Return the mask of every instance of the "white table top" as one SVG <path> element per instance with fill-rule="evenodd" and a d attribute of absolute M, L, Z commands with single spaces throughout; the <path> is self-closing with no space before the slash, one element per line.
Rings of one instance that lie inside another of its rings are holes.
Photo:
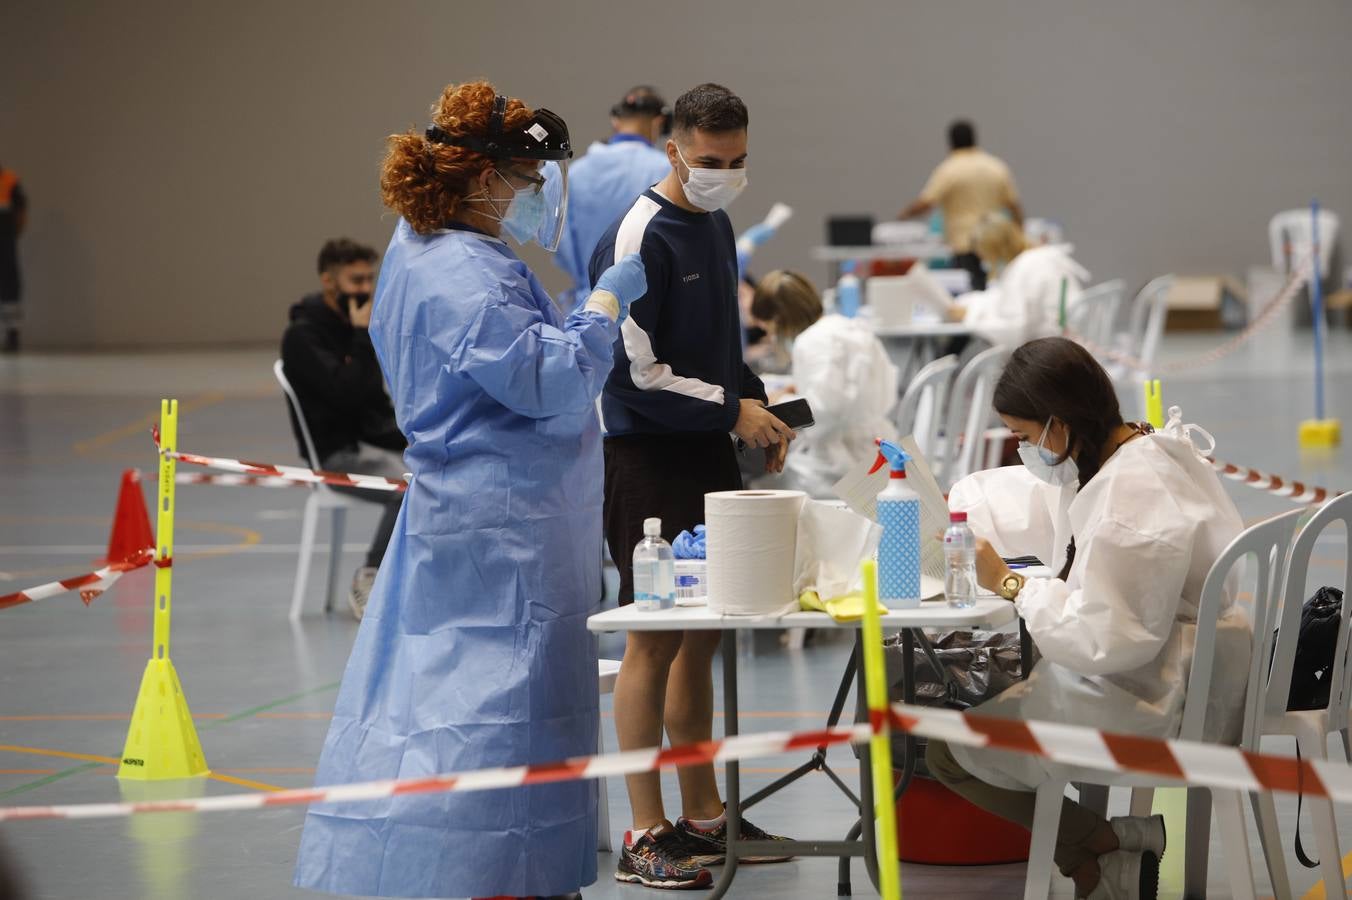
<path fill-rule="evenodd" d="M 951 256 L 951 249 L 940 240 L 913 243 L 858 246 L 818 246 L 811 249 L 811 258 L 819 261 L 838 262 L 850 260 L 888 260 L 927 259 Z"/>
<path fill-rule="evenodd" d="M 726 616 L 712 613 L 707 606 L 674 608 L 670 610 L 645 612 L 628 605 L 593 615 L 588 620 L 588 629 L 594 632 L 700 630 L 765 630 L 801 627 L 816 628 L 859 629 L 863 622 L 839 623 L 821 612 L 795 612 L 780 616 Z M 918 609 L 892 609 L 880 619 L 884 629 L 932 627 L 973 628 L 994 629 L 1013 622 L 1016 616 L 1013 604 L 1001 598 L 989 596 L 978 599 L 973 608 L 953 609 L 942 599 L 923 602 Z"/>

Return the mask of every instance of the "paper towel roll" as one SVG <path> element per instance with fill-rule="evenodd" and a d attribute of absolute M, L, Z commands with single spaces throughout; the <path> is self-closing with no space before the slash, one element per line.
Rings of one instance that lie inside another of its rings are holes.
<path fill-rule="evenodd" d="M 794 602 L 793 587 L 798 519 L 806 494 L 796 491 L 764 491 L 746 490 L 705 494 L 705 519 L 707 527 L 709 606 L 711 612 L 728 615 L 764 615 L 777 613 Z"/>

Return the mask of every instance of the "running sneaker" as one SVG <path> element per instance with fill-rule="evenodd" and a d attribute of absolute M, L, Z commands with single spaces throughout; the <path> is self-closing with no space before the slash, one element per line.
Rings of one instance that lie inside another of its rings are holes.
<path fill-rule="evenodd" d="M 668 821 L 664 820 L 631 843 L 631 833 L 626 833 L 615 877 L 616 881 L 639 884 L 648 888 L 669 889 L 701 889 L 710 887 L 713 881 L 711 873 L 690 860 L 682 835 Z"/>
<path fill-rule="evenodd" d="M 712 830 L 702 830 L 684 817 L 680 817 L 675 827 L 686 846 L 692 862 L 705 866 L 723 864 L 726 858 L 727 825 L 725 820 Z M 766 832 L 742 817 L 739 839 L 758 841 L 785 841 L 790 839 Z M 738 856 L 738 862 L 744 864 L 773 863 L 785 862 L 793 859 L 791 855 L 777 856 Z"/>

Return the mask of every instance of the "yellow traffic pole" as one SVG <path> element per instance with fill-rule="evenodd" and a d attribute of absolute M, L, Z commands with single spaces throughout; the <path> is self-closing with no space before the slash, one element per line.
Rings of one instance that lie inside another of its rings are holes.
<path fill-rule="evenodd" d="M 177 779 L 207 775 L 208 770 L 188 705 L 170 657 L 170 634 L 176 461 L 168 454 L 177 449 L 177 400 L 162 400 L 160 427 L 161 449 L 157 496 L 157 536 L 152 657 L 145 668 L 118 772 L 118 778 L 142 780 Z"/>
<path fill-rule="evenodd" d="M 880 893 L 883 900 L 900 900 L 901 894 L 890 728 L 889 703 L 879 606 L 876 561 L 866 560 L 862 565 L 864 602 L 863 637 L 863 659 L 867 703 L 871 719 L 877 728 L 870 740 L 870 755 L 878 837 Z"/>

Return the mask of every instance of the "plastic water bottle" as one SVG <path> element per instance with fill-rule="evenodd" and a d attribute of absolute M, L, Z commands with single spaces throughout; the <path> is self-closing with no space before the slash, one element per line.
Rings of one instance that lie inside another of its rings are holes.
<path fill-rule="evenodd" d="M 968 608 L 975 605 L 977 589 L 975 567 L 975 536 L 968 524 L 966 512 L 950 512 L 950 525 L 944 536 L 944 546 L 946 561 L 945 594 L 949 605 L 954 608 Z"/>
<path fill-rule="evenodd" d="M 862 304 L 862 293 L 860 280 L 854 273 L 854 261 L 847 261 L 842 266 L 843 273 L 836 286 L 835 299 L 836 310 L 842 315 L 848 318 L 854 318 L 858 313 Z"/>
<path fill-rule="evenodd" d="M 661 537 L 661 521 L 658 517 L 644 520 L 644 538 L 635 548 L 633 558 L 634 598 L 635 608 L 640 611 L 656 611 L 672 609 L 675 605 L 675 594 L 674 555 L 670 544 Z"/>

